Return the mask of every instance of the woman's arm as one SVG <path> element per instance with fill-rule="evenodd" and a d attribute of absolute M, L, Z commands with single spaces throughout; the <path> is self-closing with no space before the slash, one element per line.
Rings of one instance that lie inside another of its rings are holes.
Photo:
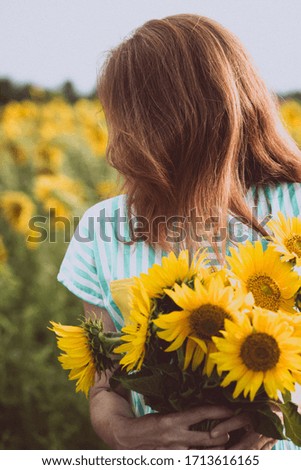
<path fill-rule="evenodd" d="M 230 417 L 233 413 L 225 407 L 204 406 L 181 413 L 173 413 L 168 415 L 150 414 L 137 418 L 132 412 L 127 393 L 120 388 L 118 392 L 110 390 L 109 379 L 112 373 L 108 372 L 97 377 L 96 382 L 90 393 L 90 412 L 92 425 L 97 435 L 113 449 L 185 449 L 202 446 L 223 448 L 229 437 L 227 433 L 221 435 L 217 438 L 212 438 L 208 432 L 189 431 L 190 425 L 205 419 L 221 419 Z M 115 331 L 114 324 L 106 310 L 84 302 L 85 313 L 87 317 L 96 315 L 102 319 L 105 331 Z"/>
<path fill-rule="evenodd" d="M 97 435 L 112 449 L 121 449 L 125 450 L 136 449 L 186 449 L 202 447 L 223 449 L 229 438 L 229 431 L 242 428 L 250 424 L 249 416 L 245 415 L 232 417 L 233 412 L 222 406 L 202 406 L 183 412 L 172 413 L 167 415 L 162 415 L 158 413 L 150 414 L 140 417 L 135 417 L 130 406 L 128 392 L 121 388 L 114 391 L 110 389 L 109 380 L 113 372 L 107 371 L 106 374 L 97 375 L 95 384 L 92 388 L 90 394 L 90 413 L 92 425 Z M 271 440 L 250 431 L 242 440 L 240 449 L 262 449 L 271 444 Z M 116 331 L 115 327 L 111 318 L 106 310 L 84 302 L 85 313 L 87 317 L 96 315 L 103 320 L 105 331 Z M 213 433 L 188 430 L 191 425 L 206 419 L 226 419 L 224 423 L 216 427 L 217 437 Z"/>
<path fill-rule="evenodd" d="M 223 434 L 216 438 L 211 438 L 208 432 L 189 431 L 189 425 L 207 418 L 212 419 L 226 418 L 230 416 L 230 412 L 226 408 L 206 406 L 183 413 L 174 413 L 169 415 L 149 414 L 138 418 L 134 416 L 126 399 L 114 392 L 108 390 L 106 385 L 100 380 L 92 390 L 90 400 L 91 421 L 96 434 L 113 449 L 121 449 L 125 450 L 136 449 L 183 449 L 196 448 L 200 446 L 218 448 L 223 449 L 229 438 L 228 434 Z"/>

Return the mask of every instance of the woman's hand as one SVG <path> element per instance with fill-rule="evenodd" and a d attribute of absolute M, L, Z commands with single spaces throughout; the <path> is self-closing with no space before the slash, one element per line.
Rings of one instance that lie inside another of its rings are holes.
<path fill-rule="evenodd" d="M 216 437 L 226 435 L 224 434 L 239 429 L 245 429 L 241 439 L 238 443 L 228 449 L 231 450 L 237 449 L 254 450 L 271 450 L 277 441 L 269 437 L 267 437 L 257 433 L 253 430 L 252 423 L 250 417 L 247 413 L 245 413 L 238 415 L 234 416 L 227 420 L 219 424 L 212 429 L 210 433 L 211 437 Z"/>
<path fill-rule="evenodd" d="M 212 437 L 209 432 L 193 431 L 189 430 L 189 426 L 207 419 L 225 419 L 233 416 L 233 412 L 225 407 L 208 405 L 196 408 L 183 412 L 177 412 L 166 415 L 156 414 L 158 413 L 150 414 L 140 417 L 127 417 L 115 416 L 111 418 L 115 421 L 111 428 L 112 432 L 111 435 L 112 439 L 111 446 L 115 449 L 121 449 L 125 450 L 134 449 L 184 449 L 203 447 L 224 449 L 229 439 L 228 431 L 219 433 L 218 437 Z"/>

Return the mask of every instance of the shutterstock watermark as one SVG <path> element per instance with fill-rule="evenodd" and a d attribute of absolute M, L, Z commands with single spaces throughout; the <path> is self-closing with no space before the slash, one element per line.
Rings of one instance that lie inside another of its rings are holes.
<path fill-rule="evenodd" d="M 219 227 L 220 215 L 207 217 L 197 216 L 195 208 L 191 209 L 186 217 L 178 215 L 167 217 L 163 215 L 157 217 L 150 221 L 144 216 L 133 216 L 128 220 L 127 216 L 121 213 L 120 207 L 108 215 L 105 208 L 100 209 L 98 213 L 90 216 L 84 215 L 81 225 L 79 216 L 67 217 L 57 215 L 55 208 L 50 208 L 48 216 L 44 215 L 35 215 L 28 222 L 30 233 L 26 240 L 31 243 L 40 243 L 47 242 L 54 243 L 62 239 L 68 244 L 73 236 L 77 242 L 85 243 L 93 241 L 95 237 L 107 243 L 117 239 L 122 242 L 130 242 L 129 225 L 131 223 L 134 236 L 145 241 L 150 240 L 150 234 L 154 243 L 159 242 L 159 228 L 161 224 L 166 224 L 167 230 L 166 242 L 174 243 L 182 242 L 186 239 L 188 230 L 193 241 L 200 243 L 210 237 L 212 242 L 217 243 L 227 240 L 236 243 L 242 243 L 248 240 L 255 241 L 259 239 L 261 235 L 256 229 L 252 230 L 247 224 L 247 220 L 236 216 L 228 216 L 227 225 Z M 272 218 L 272 214 L 267 215 L 259 220 L 258 215 L 258 205 L 251 208 L 253 217 L 257 220 L 261 228 L 265 229 L 266 225 Z"/>

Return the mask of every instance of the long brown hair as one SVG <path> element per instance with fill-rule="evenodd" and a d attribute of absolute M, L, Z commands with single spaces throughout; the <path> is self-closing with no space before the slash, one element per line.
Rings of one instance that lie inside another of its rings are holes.
<path fill-rule="evenodd" d="M 109 53 L 98 82 L 98 95 L 105 112 L 109 133 L 107 156 L 109 162 L 124 178 L 123 190 L 127 195 L 129 220 L 133 214 L 144 217 L 148 221 L 149 233 L 148 242 L 155 248 L 157 243 L 168 251 L 173 248 L 168 240 L 168 224 L 161 221 L 176 216 L 185 219 L 183 227 L 188 227 L 187 216 L 190 215 L 190 228 L 192 219 L 201 216 L 203 221 L 215 220 L 212 234 L 225 227 L 229 211 L 262 234 L 268 234 L 255 218 L 245 200 L 245 195 L 250 186 L 301 181 L 301 153 L 281 123 L 277 97 L 269 91 L 240 42 L 234 35 L 214 20 L 193 14 L 181 14 L 147 22 Z M 196 248 L 195 240 L 188 228 L 183 247 Z M 133 240 L 137 239 L 131 225 L 130 230 Z"/>

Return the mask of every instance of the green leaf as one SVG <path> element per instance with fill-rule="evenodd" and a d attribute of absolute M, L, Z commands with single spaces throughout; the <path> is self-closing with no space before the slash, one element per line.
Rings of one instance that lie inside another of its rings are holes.
<path fill-rule="evenodd" d="M 164 393 L 163 380 L 164 380 L 163 376 L 159 377 L 159 375 L 151 375 L 140 372 L 129 374 L 125 374 L 120 372 L 118 373 L 114 373 L 110 380 L 110 384 L 111 384 L 113 388 L 116 388 L 116 384 L 120 383 L 122 386 L 128 390 L 134 391 L 141 394 L 146 396 L 153 397 L 161 398 Z"/>
<path fill-rule="evenodd" d="M 301 416 L 299 412 L 298 413 L 298 408 L 296 404 L 289 402 L 284 403 L 272 402 L 279 407 L 283 414 L 285 430 L 287 438 L 291 439 L 294 444 L 301 447 Z"/>
<path fill-rule="evenodd" d="M 282 393 L 282 396 L 284 403 L 290 402 L 291 400 L 291 394 L 287 389 L 286 391 Z"/>
<path fill-rule="evenodd" d="M 178 364 L 180 369 L 183 369 L 185 356 L 184 357 L 184 352 L 183 347 L 182 347 L 177 350 L 177 352 Z"/>
<path fill-rule="evenodd" d="M 146 369 L 150 371 L 153 375 L 160 376 L 164 376 L 165 379 L 169 377 L 170 378 L 176 380 L 178 379 L 179 375 L 179 371 L 177 365 L 176 367 L 172 364 L 166 363 L 164 364 L 160 364 L 160 368 L 158 370 L 158 366 L 147 366 L 147 368 Z"/>
<path fill-rule="evenodd" d="M 278 415 L 273 412 L 268 404 L 262 405 L 251 411 L 250 414 L 255 431 L 268 437 L 271 437 L 275 439 L 285 439 L 285 436 L 283 432 L 283 425 Z"/>

